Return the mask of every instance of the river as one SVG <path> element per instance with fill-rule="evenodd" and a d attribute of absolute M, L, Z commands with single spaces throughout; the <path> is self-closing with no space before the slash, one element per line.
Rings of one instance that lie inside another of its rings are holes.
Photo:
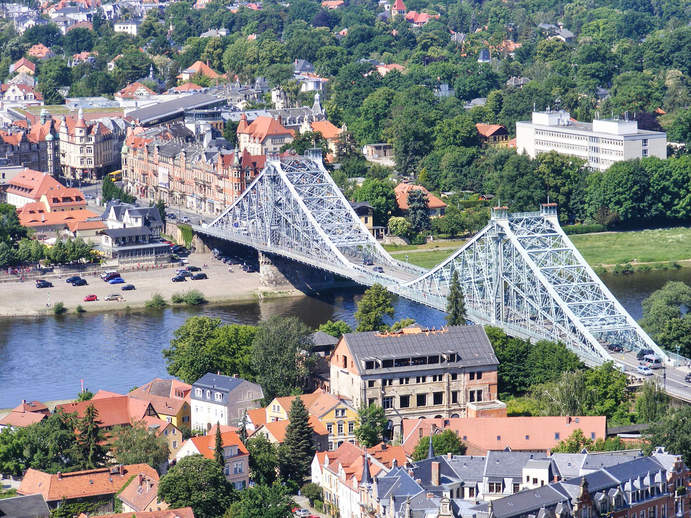
<path fill-rule="evenodd" d="M 79 392 L 81 380 L 92 392 L 101 389 L 123 393 L 154 378 L 168 376 L 161 351 L 168 346 L 175 330 L 191 315 L 204 315 L 217 317 L 228 323 L 254 324 L 273 315 L 296 315 L 313 328 L 330 319 L 342 319 L 352 324 L 356 302 L 363 290 L 343 290 L 317 297 L 307 296 L 245 304 L 196 308 L 169 308 L 160 312 L 142 311 L 73 315 L 61 317 L 17 318 L 0 320 L 0 408 L 14 407 L 23 399 L 44 401 L 72 398 Z M 691 268 L 674 271 L 638 273 L 630 276 L 603 275 L 603 281 L 636 320 L 642 317 L 641 301 L 669 280 L 680 280 L 691 284 Z M 424 326 L 442 326 L 445 316 L 440 312 L 403 299 L 396 299 L 395 304 L 395 319 L 411 317 Z"/>

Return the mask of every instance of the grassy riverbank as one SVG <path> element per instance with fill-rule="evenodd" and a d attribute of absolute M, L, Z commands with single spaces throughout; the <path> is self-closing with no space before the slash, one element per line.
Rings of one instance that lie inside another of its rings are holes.
<path fill-rule="evenodd" d="M 652 269 L 677 263 L 681 266 L 691 267 L 691 228 L 683 227 L 674 228 L 619 232 L 608 232 L 568 236 L 591 266 L 610 269 L 619 264 L 649 264 Z M 386 247 L 396 259 L 409 262 L 427 268 L 431 268 L 445 259 L 464 242 L 456 241 L 438 241 L 419 246 L 396 247 L 390 246 Z"/>

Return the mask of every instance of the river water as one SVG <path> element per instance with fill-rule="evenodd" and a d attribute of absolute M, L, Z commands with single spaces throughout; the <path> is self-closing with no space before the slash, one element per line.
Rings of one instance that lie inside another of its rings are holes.
<path fill-rule="evenodd" d="M 14 407 L 23 399 L 50 400 L 73 398 L 79 393 L 81 380 L 92 392 L 101 389 L 123 393 L 154 378 L 168 375 L 161 351 L 168 346 L 175 330 L 191 315 L 204 315 L 217 317 L 228 323 L 254 324 L 273 315 L 296 315 L 313 328 L 328 320 L 343 319 L 352 325 L 356 302 L 363 290 L 339 290 L 319 297 L 307 296 L 245 304 L 196 308 L 169 308 L 162 311 L 114 312 L 95 314 L 71 315 L 62 317 L 16 318 L 0 320 L 0 408 Z M 603 281 L 636 320 L 642 317 L 641 301 L 669 280 L 680 280 L 691 284 L 691 268 L 674 271 L 638 273 L 630 276 L 603 275 Z M 395 304 L 395 320 L 411 317 L 424 326 L 442 326 L 445 316 L 440 312 L 403 299 L 396 299 Z"/>

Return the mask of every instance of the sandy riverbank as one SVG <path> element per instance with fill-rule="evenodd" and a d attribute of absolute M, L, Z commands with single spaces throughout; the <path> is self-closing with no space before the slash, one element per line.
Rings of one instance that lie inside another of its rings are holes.
<path fill-rule="evenodd" d="M 299 294 L 298 290 L 272 291 L 262 288 L 259 273 L 245 273 L 236 265 L 232 266 L 232 272 L 228 271 L 228 266 L 212 258 L 210 254 L 193 254 L 189 259 L 189 264 L 201 267 L 209 265 L 202 270 L 210 277 L 205 280 L 193 281 L 189 279 L 183 283 L 170 282 L 176 269 L 165 269 L 122 273 L 126 283 L 135 285 L 136 289 L 132 291 L 121 291 L 122 285 L 110 285 L 92 274 L 85 277 L 89 284 L 85 286 L 75 287 L 65 282 L 66 274 L 59 277 L 45 276 L 53 284 L 53 288 L 36 289 L 34 282 L 26 281 L 0 284 L 0 317 L 52 315 L 54 303 L 62 302 L 71 314 L 79 304 L 88 312 L 103 311 L 131 308 L 142 308 L 155 292 L 161 295 L 169 302 L 173 294 L 180 293 L 194 289 L 200 291 L 210 303 L 250 301 L 264 297 L 285 296 L 293 296 Z M 103 300 L 110 294 L 121 294 L 124 300 L 112 301 Z M 97 294 L 99 301 L 85 302 L 84 297 L 91 294 Z"/>

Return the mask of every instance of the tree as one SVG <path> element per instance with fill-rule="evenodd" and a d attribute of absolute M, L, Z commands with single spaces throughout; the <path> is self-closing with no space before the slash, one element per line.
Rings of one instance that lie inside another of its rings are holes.
<path fill-rule="evenodd" d="M 191 455 L 183 458 L 160 479 L 158 493 L 159 499 L 164 501 L 172 508 L 192 507 L 195 517 L 202 518 L 217 518 L 222 510 L 228 508 L 233 499 L 233 492 L 232 488 L 226 479 L 220 466 L 216 463 L 199 455 Z"/>
<path fill-rule="evenodd" d="M 224 452 L 222 442 L 220 427 L 220 423 L 217 421 L 215 436 L 214 459 L 219 466 L 223 469 L 225 467 Z"/>
<path fill-rule="evenodd" d="M 15 206 L 5 203 L 0 203 L 0 242 L 4 242 L 10 244 L 26 237 L 27 233 L 27 229 L 21 226 L 16 210 Z"/>
<path fill-rule="evenodd" d="M 252 366 L 255 373 L 257 382 L 262 386 L 264 394 L 264 400 L 268 402 L 279 396 L 288 396 L 296 390 L 301 390 L 305 384 L 308 376 L 314 367 L 315 359 L 311 352 L 313 345 L 311 338 L 311 330 L 301 321 L 295 317 L 281 317 L 275 316 L 261 323 L 258 327 L 252 345 Z"/>
<path fill-rule="evenodd" d="M 77 420 L 77 438 L 74 450 L 75 459 L 82 469 L 94 469 L 103 465 L 106 459 L 107 451 L 103 444 L 104 438 L 104 434 L 100 427 L 101 423 L 98 419 L 98 412 L 93 404 L 89 404 L 84 413 L 83 417 Z"/>
<path fill-rule="evenodd" d="M 22 454 L 18 457 L 14 457 L 13 461 L 16 466 L 22 465 L 24 470 L 29 467 L 51 473 L 72 469 L 75 463 L 74 452 L 76 444 L 75 431 L 75 415 L 66 415 L 63 411 L 58 410 L 40 422 L 24 429 L 22 434 L 15 437 L 21 442 Z M 4 449 L 0 439 L 0 452 Z M 4 460 L 0 454 L 0 467 Z"/>
<path fill-rule="evenodd" d="M 283 518 L 291 516 L 294 504 L 285 486 L 277 482 L 270 485 L 259 485 L 244 489 L 240 494 L 239 500 L 233 503 L 225 513 L 224 518 Z"/>
<path fill-rule="evenodd" d="M 408 236 L 411 230 L 411 225 L 405 217 L 400 217 L 394 216 L 389 219 L 388 224 L 388 229 L 391 234 L 395 236 L 403 237 Z"/>
<path fill-rule="evenodd" d="M 668 451 L 682 456 L 684 461 L 688 466 L 691 461 L 691 434 L 688 433 L 691 428 L 691 406 L 685 406 L 664 416 L 658 421 L 651 424 L 645 435 L 649 450 L 656 446 L 663 446 Z"/>
<path fill-rule="evenodd" d="M 366 290 L 363 296 L 357 305 L 357 310 L 354 316 L 358 323 L 356 331 L 361 332 L 383 330 L 387 327 L 382 319 L 386 316 L 392 317 L 394 314 L 394 309 L 392 303 L 392 295 L 386 288 L 376 282 L 370 288 Z"/>
<path fill-rule="evenodd" d="M 678 347 L 681 354 L 687 356 L 691 355 L 691 312 L 682 312 L 682 307 L 691 308 L 691 286 L 679 281 L 670 281 L 643 301 L 643 317 L 641 325 L 657 343 L 664 347 L 671 349 Z"/>
<path fill-rule="evenodd" d="M 259 434 L 247 440 L 246 444 L 249 454 L 249 459 L 250 477 L 255 484 L 262 485 L 270 485 L 277 479 L 278 473 L 278 454 L 276 446 L 269 441 L 264 435 Z"/>
<path fill-rule="evenodd" d="M 127 426 L 117 427 L 113 430 L 110 445 L 110 449 L 117 462 L 121 464 L 136 464 L 145 463 L 156 469 L 157 469 L 169 459 L 169 449 L 168 444 L 162 436 L 158 437 L 143 424 L 135 424 L 132 426 Z"/>
<path fill-rule="evenodd" d="M 454 269 L 447 299 L 447 311 L 446 322 L 451 326 L 466 325 L 467 317 L 463 293 L 460 286 L 457 269 Z"/>
<path fill-rule="evenodd" d="M 383 408 L 373 403 L 368 406 L 363 406 L 359 409 L 358 416 L 358 423 L 354 431 L 355 436 L 360 444 L 368 448 L 380 443 L 384 439 L 384 435 L 388 427 L 388 421 Z"/>
<path fill-rule="evenodd" d="M 652 381 L 647 381 L 641 388 L 635 404 L 635 408 L 637 416 L 638 423 L 651 423 L 659 421 L 662 417 L 666 415 L 669 407 L 669 403 L 667 395 L 659 388 L 657 384 Z"/>
<path fill-rule="evenodd" d="M 313 439 L 313 431 L 309 423 L 309 415 L 300 397 L 294 397 L 288 416 L 290 422 L 287 427 L 284 442 L 279 448 L 279 463 L 281 476 L 286 480 L 291 480 L 301 486 L 305 478 L 310 472 L 310 466 L 316 450 Z"/>
<path fill-rule="evenodd" d="M 368 179 L 368 177 L 354 193 L 355 200 L 361 202 L 368 202 L 373 208 L 373 219 L 375 225 L 385 225 L 390 217 L 397 209 L 396 198 L 392 184 L 387 180 Z"/>
<path fill-rule="evenodd" d="M 193 383 L 208 372 L 220 372 L 226 375 L 236 374 L 244 379 L 253 380 L 255 376 L 251 364 L 252 344 L 257 332 L 256 327 L 236 324 L 223 325 L 220 319 L 198 316 L 189 318 L 175 333 L 169 348 L 162 351 L 167 361 L 168 372 L 188 383 Z"/>
<path fill-rule="evenodd" d="M 325 323 L 320 325 L 318 330 L 330 335 L 336 338 L 340 338 L 344 334 L 351 333 L 352 331 L 351 327 L 347 323 L 342 320 L 332 321 L 330 320 Z"/>
<path fill-rule="evenodd" d="M 157 209 L 160 215 L 162 221 L 166 221 L 166 206 L 165 201 L 161 200 L 158 200 L 154 205 Z"/>
<path fill-rule="evenodd" d="M 65 50 L 68 54 L 74 54 L 86 51 L 92 51 L 94 44 L 94 32 L 85 28 L 78 28 L 80 27 L 69 30 L 64 37 L 64 43 L 63 43 Z"/>
<path fill-rule="evenodd" d="M 307 497 L 311 506 L 314 506 L 315 501 L 322 500 L 322 489 L 320 485 L 310 482 L 301 487 L 301 495 Z"/>
<path fill-rule="evenodd" d="M 594 443 L 592 439 L 586 438 L 583 432 L 580 428 L 577 428 L 568 438 L 561 441 L 557 446 L 552 449 L 552 452 L 565 453 L 580 453 L 584 448 L 592 452 Z"/>
<path fill-rule="evenodd" d="M 407 218 L 411 225 L 412 230 L 417 233 L 423 232 L 430 229 L 430 221 L 428 209 L 428 198 L 426 193 L 420 189 L 411 189 L 408 195 L 408 205 Z"/>
<path fill-rule="evenodd" d="M 432 444 L 434 455 L 445 455 L 448 453 L 455 455 L 464 455 L 467 448 L 465 444 L 461 441 L 453 430 L 447 429 L 440 433 L 432 435 Z M 413 453 L 412 457 L 414 461 L 418 461 L 427 458 L 429 451 L 429 443 L 430 437 L 427 436 L 420 439 Z"/>

